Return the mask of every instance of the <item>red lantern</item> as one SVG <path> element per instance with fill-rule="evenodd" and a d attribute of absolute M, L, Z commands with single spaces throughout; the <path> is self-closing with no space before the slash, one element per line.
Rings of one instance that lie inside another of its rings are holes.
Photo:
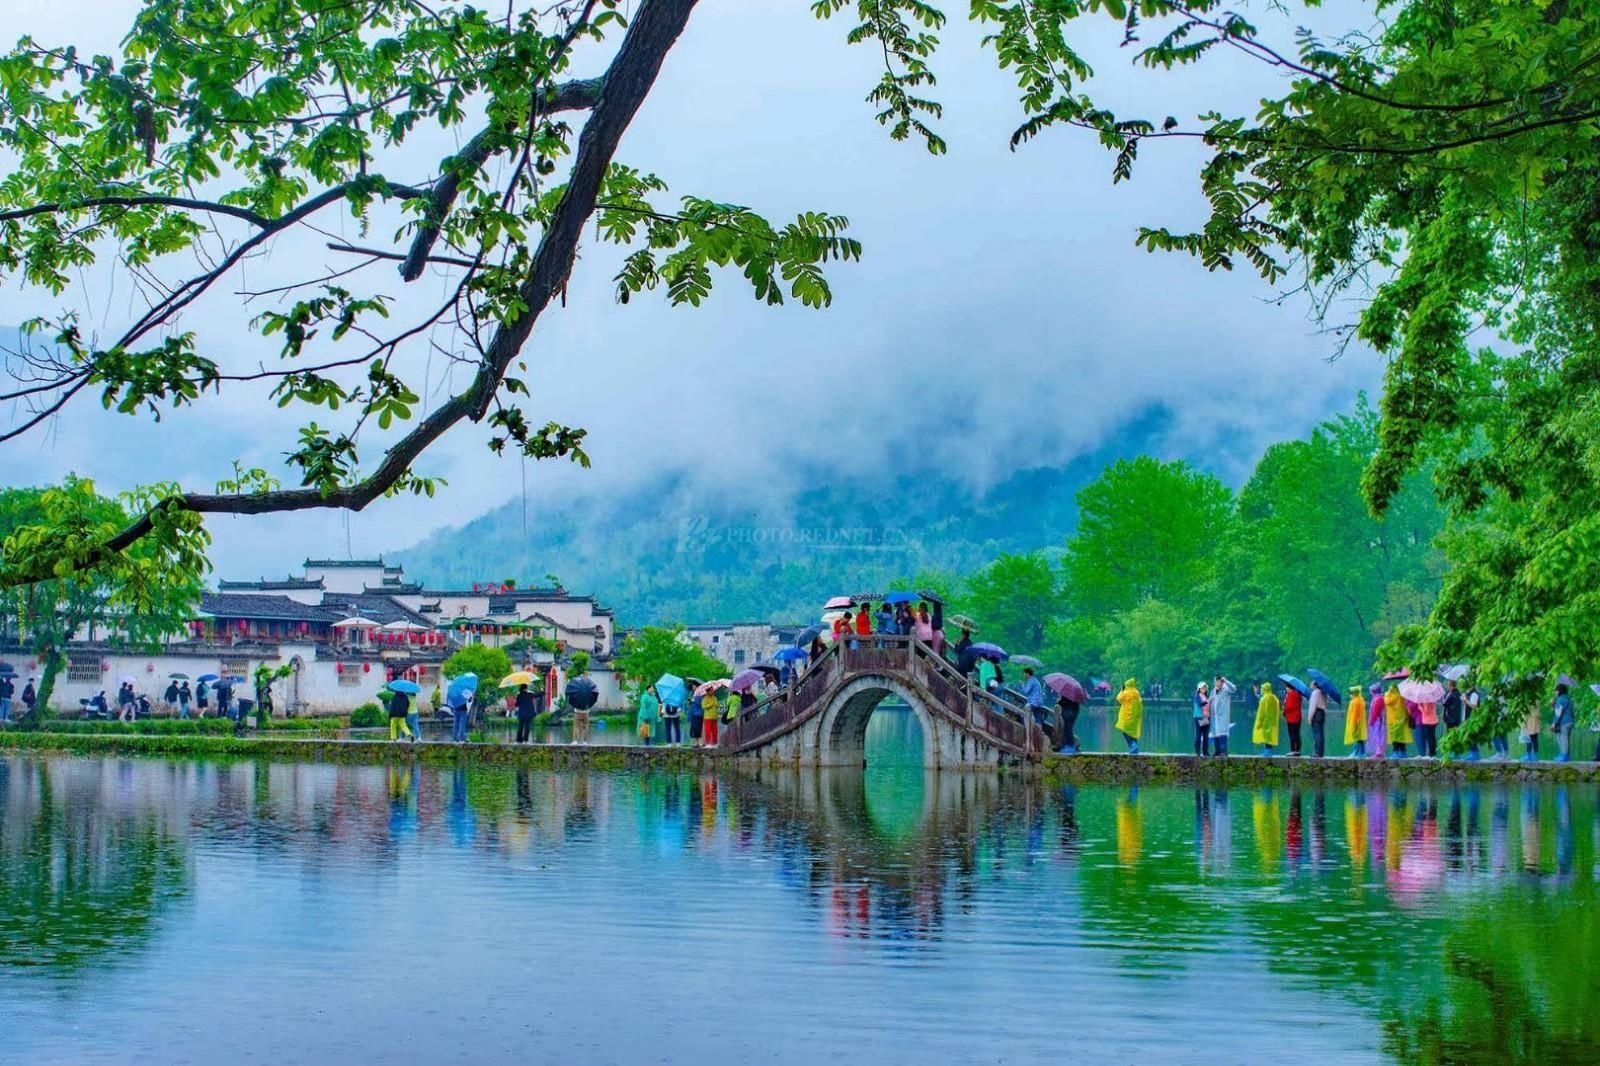
<path fill-rule="evenodd" d="M 336 663 L 336 674 L 342 674 L 344 669 L 344 664 L 340 663 Z"/>
<path fill-rule="evenodd" d="M 300 634 L 305 634 L 309 633 L 310 625 L 308 621 L 301 621 L 299 627 Z"/>
<path fill-rule="evenodd" d="M 240 619 L 237 624 L 238 631 L 242 633 L 248 633 L 248 623 L 246 620 Z"/>
<path fill-rule="evenodd" d="M 371 663 L 363 663 L 363 673 L 370 673 L 371 667 Z"/>
<path fill-rule="evenodd" d="M 109 671 L 111 665 L 109 660 L 102 660 L 101 666 L 101 670 L 103 673 Z"/>

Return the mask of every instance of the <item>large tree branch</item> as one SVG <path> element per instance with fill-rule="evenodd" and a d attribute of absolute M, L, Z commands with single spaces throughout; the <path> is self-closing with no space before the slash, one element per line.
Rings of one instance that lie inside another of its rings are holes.
<path fill-rule="evenodd" d="M 439 235 L 444 220 L 454 205 L 462 180 L 475 172 L 512 142 L 504 132 L 487 127 L 473 137 L 460 152 L 445 162 L 440 177 L 431 190 L 425 218 L 414 234 L 411 246 L 400 267 L 400 275 L 407 283 L 420 278 Z M 556 86 L 550 99 L 539 106 L 539 114 L 594 108 L 600 99 L 605 77 L 566 81 Z"/>
<path fill-rule="evenodd" d="M 164 206 L 224 215 L 240 219 L 260 228 L 269 227 L 274 221 L 254 211 L 238 206 L 184 197 L 154 194 L 125 194 L 93 197 L 78 201 L 51 202 L 0 212 L 0 221 L 15 221 L 42 214 L 57 213 L 109 206 L 123 207 Z"/>
<path fill-rule="evenodd" d="M 362 509 L 398 482 L 425 449 L 463 418 L 483 419 L 510 365 L 531 334 L 536 321 L 569 278 L 584 223 L 594 210 L 602 181 L 622 137 L 649 92 L 665 58 L 683 30 L 698 0 L 643 0 L 601 86 L 590 118 L 583 128 L 566 190 L 553 212 L 519 293 L 528 309 L 522 316 L 499 327 L 487 348 L 487 358 L 468 387 L 429 414 L 391 448 L 373 474 L 349 486 L 328 492 L 305 488 L 241 495 L 188 493 L 166 498 L 112 537 L 75 561 L 79 570 L 91 568 L 150 534 L 159 512 L 186 511 L 205 514 L 256 514 L 327 508 Z M 0 570 L 0 588 L 27 584 L 57 576 L 42 564 L 25 570 Z"/>

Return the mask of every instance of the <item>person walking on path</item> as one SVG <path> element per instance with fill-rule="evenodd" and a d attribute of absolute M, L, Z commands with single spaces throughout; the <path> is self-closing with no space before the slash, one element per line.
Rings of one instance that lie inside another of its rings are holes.
<path fill-rule="evenodd" d="M 997 686 L 998 671 L 993 656 L 983 656 L 977 661 L 976 666 L 979 687 L 986 692 L 994 690 Z"/>
<path fill-rule="evenodd" d="M 1223 675 L 1217 675 L 1213 681 L 1210 697 L 1210 728 L 1209 735 L 1212 754 L 1217 757 L 1226 757 L 1228 752 L 1229 733 L 1231 729 L 1231 702 L 1237 691 L 1236 686 Z"/>
<path fill-rule="evenodd" d="M 129 684 L 120 684 L 117 696 L 118 712 L 117 718 L 118 722 L 134 720 L 134 696 L 133 687 Z"/>
<path fill-rule="evenodd" d="M 660 703 L 653 685 L 652 686 L 645 689 L 641 695 L 636 720 L 637 735 L 644 745 L 648 747 L 653 745 L 654 735 L 660 711 Z"/>
<path fill-rule="evenodd" d="M 206 681 L 197 681 L 196 694 L 197 717 L 204 719 L 209 706 L 210 694 Z"/>
<path fill-rule="evenodd" d="M 1387 714 L 1386 703 L 1381 685 L 1374 682 L 1368 690 L 1367 731 L 1367 756 L 1381 760 L 1387 755 Z"/>
<path fill-rule="evenodd" d="M 530 742 L 532 722 L 538 713 L 538 703 L 527 683 L 520 684 L 514 702 L 514 708 L 517 721 L 516 743 L 521 744 Z"/>
<path fill-rule="evenodd" d="M 170 710 L 177 710 L 178 706 L 178 684 L 176 679 L 171 679 L 169 685 L 163 695 L 163 701 Z"/>
<path fill-rule="evenodd" d="M 1129 677 L 1117 698 L 1119 705 L 1119 712 L 1116 721 L 1116 728 L 1124 736 L 1129 754 L 1138 754 L 1144 710 L 1143 700 L 1135 679 Z"/>
<path fill-rule="evenodd" d="M 192 696 L 188 681 L 184 680 L 178 685 L 178 705 L 180 712 L 180 719 L 189 719 Z"/>
<path fill-rule="evenodd" d="M 37 701 L 37 693 L 34 679 L 30 677 L 23 690 L 21 697 L 24 708 L 24 717 L 30 721 L 37 721 L 35 713 Z"/>
<path fill-rule="evenodd" d="M 1043 729 L 1049 716 L 1049 710 L 1043 684 L 1036 676 L 1032 667 L 1024 667 L 1021 691 L 1025 701 L 1028 715 L 1032 722 Z"/>
<path fill-rule="evenodd" d="M 1206 682 L 1202 681 L 1197 685 L 1192 702 L 1192 714 L 1194 730 L 1193 746 L 1195 755 L 1202 756 L 1207 753 L 1209 745 L 1208 740 L 1211 727 L 1209 690 Z"/>
<path fill-rule="evenodd" d="M 14 682 L 10 674 L 0 675 L 0 723 L 9 724 L 11 718 L 12 706 L 14 695 Z"/>
<path fill-rule="evenodd" d="M 409 696 L 405 693 L 396 691 L 391 694 L 388 711 L 389 733 L 391 742 L 399 741 L 403 736 L 412 739 L 407 721 L 410 705 Z"/>
<path fill-rule="evenodd" d="M 233 699 L 232 682 L 226 678 L 222 678 L 216 684 L 214 690 L 217 706 L 218 717 L 236 718 L 232 704 Z"/>
<path fill-rule="evenodd" d="M 1298 690 L 1289 686 L 1282 701 L 1282 715 L 1287 728 L 1289 755 L 1296 758 L 1301 755 L 1302 733 L 1302 714 L 1303 706 L 1302 697 Z"/>
<path fill-rule="evenodd" d="M 1314 757 L 1321 758 L 1326 756 L 1326 725 L 1328 694 L 1320 684 L 1313 684 L 1309 700 L 1309 719 Z"/>
<path fill-rule="evenodd" d="M 1270 681 L 1260 685 L 1260 692 L 1252 736 L 1253 742 L 1260 750 L 1260 755 L 1267 756 L 1274 754 L 1279 737 L 1280 702 L 1274 693 Z"/>
<path fill-rule="evenodd" d="M 1557 760 L 1564 763 L 1571 761 L 1571 737 L 1575 722 L 1575 708 L 1566 684 L 1558 684 L 1553 705 L 1553 718 L 1552 727 L 1557 739 L 1559 751 Z"/>
<path fill-rule="evenodd" d="M 1368 727 L 1367 706 L 1359 681 L 1351 685 L 1349 690 L 1350 696 L 1346 711 L 1344 743 L 1351 748 L 1350 758 L 1360 758 L 1365 748 Z"/>
<path fill-rule="evenodd" d="M 1397 758 L 1405 758 L 1407 754 L 1406 747 L 1413 739 L 1409 713 L 1397 686 L 1391 685 L 1385 694 L 1384 699 L 1387 739 Z"/>

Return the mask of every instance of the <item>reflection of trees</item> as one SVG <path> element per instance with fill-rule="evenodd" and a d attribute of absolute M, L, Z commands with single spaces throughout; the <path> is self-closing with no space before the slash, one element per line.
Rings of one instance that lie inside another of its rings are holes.
<path fill-rule="evenodd" d="M 37 966 L 74 974 L 87 965 L 146 945 L 162 911 L 186 895 L 190 884 L 187 842 L 167 832 L 157 809 L 104 804 L 99 795 L 101 774 L 117 764 L 13 760 L 0 764 L 0 797 L 4 798 L 0 836 L 0 966 Z"/>

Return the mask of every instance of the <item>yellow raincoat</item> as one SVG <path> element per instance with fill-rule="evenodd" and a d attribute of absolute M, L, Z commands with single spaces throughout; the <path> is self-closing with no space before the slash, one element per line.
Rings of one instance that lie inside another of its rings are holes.
<path fill-rule="evenodd" d="M 1347 746 L 1353 746 L 1366 740 L 1367 734 L 1366 702 L 1358 687 L 1353 686 L 1348 704 L 1345 728 L 1344 741 Z"/>
<path fill-rule="evenodd" d="M 1125 682 L 1125 686 L 1117 698 L 1120 708 L 1115 725 L 1116 729 L 1137 741 L 1141 736 L 1144 708 L 1142 698 L 1135 679 L 1130 678 Z"/>
<path fill-rule="evenodd" d="M 1391 685 L 1384 697 L 1385 702 L 1386 724 L 1389 745 L 1413 743 L 1413 736 L 1405 703 L 1396 686 Z"/>
<path fill-rule="evenodd" d="M 1255 745 L 1275 748 L 1278 742 L 1281 706 L 1269 683 L 1264 683 L 1261 688 L 1261 694 L 1257 709 L 1253 732 L 1253 741 Z"/>

